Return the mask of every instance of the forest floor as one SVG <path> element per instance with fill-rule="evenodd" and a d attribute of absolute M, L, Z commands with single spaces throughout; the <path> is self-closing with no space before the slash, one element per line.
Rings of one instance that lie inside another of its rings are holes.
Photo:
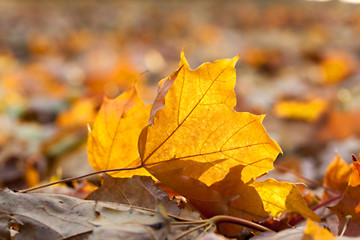
<path fill-rule="evenodd" d="M 26 172 L 31 164 L 40 181 L 59 172 L 62 177 L 71 177 L 91 171 L 86 155 L 86 125 L 92 122 L 104 95 L 113 99 L 138 80 L 140 96 L 147 104 L 156 96 L 156 83 L 176 69 L 183 49 L 192 68 L 198 67 L 200 63 L 240 55 L 240 59 L 237 65 L 237 86 L 238 110 L 267 115 L 264 124 L 271 137 L 279 143 L 284 153 L 278 161 L 313 179 L 321 179 L 327 166 L 337 151 L 346 161 L 351 162 L 351 154 L 360 153 L 360 80 L 359 69 L 360 43 L 355 40 L 360 38 L 360 6 L 338 2 L 276 1 L 227 1 L 222 3 L 205 1 L 161 1 L 107 1 L 103 3 L 80 1 L 67 5 L 60 1 L 43 2 L 31 1 L 0 1 L 0 148 L 0 185 L 18 189 L 34 184 L 26 181 Z M 300 104 L 283 110 L 280 105 L 292 101 Z"/>

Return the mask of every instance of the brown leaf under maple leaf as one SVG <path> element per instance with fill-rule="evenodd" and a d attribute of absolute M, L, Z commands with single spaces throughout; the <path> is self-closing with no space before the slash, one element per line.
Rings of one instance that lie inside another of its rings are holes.
<path fill-rule="evenodd" d="M 136 206 L 156 210 L 160 201 L 166 212 L 169 214 L 191 219 L 197 219 L 199 214 L 186 209 L 180 209 L 176 202 L 170 200 L 167 194 L 159 188 L 154 186 L 154 182 L 151 177 L 145 176 L 134 176 L 131 178 L 114 178 L 106 174 L 103 176 L 103 182 L 101 187 L 90 194 L 87 199 L 91 200 L 104 201 L 127 204 L 132 206 Z"/>
<path fill-rule="evenodd" d="M 83 200 L 67 196 L 57 194 L 37 193 L 30 193 L 26 194 L 16 193 L 6 189 L 0 191 L 0 239 L 10 239 L 10 227 L 15 234 L 15 239 L 51 240 L 56 239 L 129 239 L 153 239 L 156 235 L 159 239 L 163 239 L 169 234 L 169 229 L 167 228 L 168 220 L 161 215 L 150 211 L 135 209 L 128 205 L 97 201 Z"/>
<path fill-rule="evenodd" d="M 181 169 L 162 171 L 159 177 L 162 177 L 161 174 L 174 176 L 173 177 L 172 189 L 186 197 L 188 202 L 200 212 L 204 217 L 209 218 L 218 215 L 228 215 L 246 219 L 252 221 L 259 222 L 269 215 L 264 209 L 262 201 L 255 188 L 250 185 L 252 181 L 245 183 L 241 180 L 241 174 L 244 168 L 243 166 L 238 166 L 230 169 L 230 171 L 224 179 L 209 186 L 196 179 L 184 175 Z M 237 225 L 225 223 L 218 224 L 218 230 L 222 233 L 228 236 L 237 236 L 238 233 L 242 231 L 243 227 Z"/>

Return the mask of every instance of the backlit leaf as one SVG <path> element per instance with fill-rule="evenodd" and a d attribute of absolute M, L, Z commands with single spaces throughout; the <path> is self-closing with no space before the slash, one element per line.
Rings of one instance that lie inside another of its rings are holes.
<path fill-rule="evenodd" d="M 301 215 L 305 218 L 309 218 L 315 221 L 320 222 L 320 217 L 311 210 L 308 207 L 300 192 L 297 188 L 295 184 L 290 183 L 286 182 L 279 182 L 273 179 L 268 179 L 265 181 L 257 181 L 252 184 L 258 192 L 263 201 L 265 210 L 271 215 L 275 217 L 279 217 L 281 213 L 288 212 L 295 212 Z"/>
<path fill-rule="evenodd" d="M 164 101 L 163 108 L 156 107 L 152 113 L 151 125 L 144 129 L 139 139 L 139 151 L 143 164 L 148 171 L 158 178 L 159 175 L 164 176 L 160 171 L 166 171 L 180 169 L 184 176 L 200 180 L 208 186 L 223 179 L 232 167 L 239 165 L 244 165 L 242 180 L 246 182 L 273 169 L 273 161 L 281 151 L 277 143 L 268 136 L 262 124 L 263 116 L 258 116 L 248 113 L 238 113 L 232 109 L 236 104 L 235 94 L 233 90 L 236 76 L 234 67 L 238 58 L 220 60 L 213 63 L 205 63 L 195 70 L 191 71 L 183 53 L 182 55 L 179 69 L 170 79 L 172 81 L 163 81 L 160 93 L 166 89 L 166 96 L 160 94 L 155 102 Z M 168 179 L 158 179 L 164 182 Z M 194 166 L 189 164 L 196 161 Z"/>
<path fill-rule="evenodd" d="M 150 111 L 150 106 L 145 106 L 142 101 L 138 98 L 135 88 L 133 87 L 114 100 L 105 99 L 95 120 L 94 127 L 89 134 L 87 147 L 89 160 L 92 167 L 96 170 L 101 170 L 117 168 L 127 168 L 140 166 L 141 162 L 137 150 L 137 139 L 143 127 L 147 124 Z M 151 175 L 143 168 L 132 171 L 122 171 L 110 173 L 109 174 L 116 177 L 130 177 L 134 175 Z"/>

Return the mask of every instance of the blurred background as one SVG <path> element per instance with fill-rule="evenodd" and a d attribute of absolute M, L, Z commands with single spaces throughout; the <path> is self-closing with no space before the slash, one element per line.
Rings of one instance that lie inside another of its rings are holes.
<path fill-rule="evenodd" d="M 87 125 L 91 126 L 104 96 L 113 99 L 136 82 L 140 97 L 146 103 L 151 103 L 157 93 L 157 82 L 169 75 L 177 69 L 182 48 L 193 70 L 203 62 L 232 57 L 241 54 L 237 67 L 237 110 L 267 115 L 264 124 L 271 137 L 279 143 L 285 153 L 275 162 L 316 180 L 321 180 L 329 163 L 337 152 L 350 164 L 352 155 L 360 153 L 360 5 L 337 1 L 316 2 L 299 0 L 287 1 L 231 1 L 186 0 L 182 1 L 132 1 L 128 0 L 114 1 L 58 1 L 8 1 L 0 0 L 0 186 L 18 189 L 34 186 L 49 179 L 78 176 L 93 171 L 87 162 L 86 145 Z"/>

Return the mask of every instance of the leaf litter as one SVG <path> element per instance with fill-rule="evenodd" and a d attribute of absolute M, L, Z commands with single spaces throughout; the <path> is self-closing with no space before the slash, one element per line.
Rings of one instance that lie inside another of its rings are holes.
<path fill-rule="evenodd" d="M 179 69 L 169 77 L 161 81 L 159 94 L 151 111 L 138 99 L 134 86 L 115 100 L 105 100 L 95 121 L 94 127 L 89 134 L 88 147 L 90 162 L 96 170 L 105 170 L 117 166 L 121 176 L 133 178 L 115 178 L 105 175 L 101 187 L 90 194 L 87 201 L 78 199 L 79 204 L 71 202 L 63 208 L 64 200 L 55 200 L 59 195 L 36 197 L 42 193 L 25 194 L 13 193 L 9 190 L 3 190 L 4 198 L 1 220 L 3 236 L 13 234 L 20 238 L 26 235 L 38 239 L 42 231 L 52 238 L 69 238 L 86 235 L 90 239 L 131 236 L 151 239 L 155 236 L 161 239 L 170 237 L 170 221 L 168 216 L 175 215 L 196 216 L 188 209 L 179 209 L 177 202 L 171 201 L 166 193 L 155 187 L 150 176 L 132 176 L 138 174 L 151 175 L 171 190 L 185 198 L 189 206 L 197 210 L 208 221 L 186 219 L 183 226 L 199 223 L 203 224 L 182 233 L 177 237 L 194 234 L 205 227 L 216 226 L 217 231 L 227 236 L 236 237 L 241 233 L 254 234 L 259 233 L 240 225 L 247 221 L 260 223 L 268 217 L 279 217 L 289 212 L 297 213 L 308 220 L 309 230 L 304 230 L 304 236 L 314 237 L 318 234 L 333 234 L 316 230 L 316 226 L 311 219 L 320 223 L 321 218 L 309 208 L 296 184 L 268 179 L 261 181 L 257 179 L 273 168 L 273 162 L 281 150 L 278 144 L 269 137 L 262 124 L 263 117 L 233 110 L 236 100 L 233 90 L 235 79 L 235 64 L 238 58 L 219 60 L 213 63 L 205 63 L 195 70 L 190 69 L 182 52 Z M 134 128 L 133 138 L 139 135 L 138 156 L 134 138 L 125 139 L 125 131 L 130 127 Z M 120 219 L 119 209 L 106 206 L 110 203 L 116 206 L 127 206 L 125 217 L 126 221 Z M 20 215 L 29 206 L 24 203 L 24 199 L 35 209 L 42 209 L 35 214 L 31 211 L 25 216 Z M 132 213 L 133 208 L 147 213 L 143 219 Z M 336 213 L 337 206 L 349 195 L 348 187 L 342 200 L 333 208 Z M 83 215 L 83 206 L 89 206 L 92 210 Z M 64 221 L 76 222 L 66 229 Z M 149 116 L 149 125 L 141 130 Z M 14 203 L 19 204 L 23 208 L 15 209 Z M 120 221 L 123 227 L 114 227 Z M 73 230 L 76 223 L 82 226 Z M 338 215 L 343 223 L 344 216 Z M 11 197 L 20 201 L 16 203 Z M 350 231 L 352 225 L 348 225 Z M 55 215 L 51 218 L 46 216 Z"/>
<path fill-rule="evenodd" d="M 186 29 L 186 25 L 193 27 L 196 31 L 196 41 L 185 33 L 182 42 L 190 40 L 196 44 L 201 44 L 201 47 L 190 47 L 186 49 L 190 54 L 200 56 L 204 59 L 214 59 L 214 51 L 219 57 L 225 53 L 218 50 L 220 46 L 231 46 L 230 55 L 235 52 L 245 52 L 245 61 L 248 65 L 241 63 L 237 67 L 242 69 L 237 90 L 238 109 L 260 114 L 267 113 L 264 123 L 271 134 L 280 144 L 285 153 L 284 157 L 280 157 L 278 163 L 292 155 L 301 156 L 297 170 L 301 171 L 305 154 L 307 163 L 312 163 L 301 173 L 320 182 L 325 171 L 320 169 L 317 164 L 320 158 L 329 162 L 333 155 L 334 146 L 338 148 L 340 155 L 344 157 L 342 145 L 350 145 L 342 140 L 351 137 L 356 140 L 359 134 L 356 121 L 358 90 L 355 86 L 358 80 L 356 75 L 358 63 L 353 44 L 344 43 L 339 46 L 332 41 L 334 37 L 338 40 L 338 28 L 345 30 L 351 35 L 356 27 L 356 6 L 343 5 L 339 9 L 337 4 L 322 4 L 315 18 L 312 14 L 318 3 L 297 4 L 298 8 L 295 15 L 289 5 L 277 4 L 260 9 L 255 1 L 250 3 L 243 2 L 239 7 L 225 3 L 215 5 L 210 3 L 205 9 L 201 4 L 193 3 L 191 8 L 188 12 L 194 11 L 201 22 L 204 15 L 200 13 L 206 10 L 206 16 L 214 16 L 216 11 L 209 11 L 209 7 L 215 7 L 226 16 L 236 13 L 236 17 L 232 18 L 231 27 L 226 21 L 222 21 L 222 27 L 218 28 L 216 24 L 219 19 L 213 17 L 211 24 L 200 26 L 185 17 L 170 9 L 165 3 L 163 7 L 167 13 L 162 16 L 167 27 L 159 28 L 156 34 L 157 42 L 162 46 L 160 50 L 153 47 L 145 56 L 157 56 L 155 61 L 147 58 L 146 63 L 152 75 L 157 63 L 164 63 L 161 58 L 172 55 L 172 59 L 176 59 L 179 48 L 169 50 L 169 44 L 162 44 L 163 39 L 170 40 L 174 37 L 174 28 L 172 23 L 176 23 L 176 29 Z M 140 59 L 139 50 L 135 54 L 120 50 L 122 54 L 113 54 L 119 50 L 112 49 L 108 51 L 92 45 L 97 36 L 86 30 L 75 31 L 68 36 L 64 34 L 66 42 L 59 48 L 51 35 L 47 35 L 46 31 L 40 35 L 24 38 L 29 51 L 29 61 L 19 61 L 18 51 L 21 51 L 21 39 L 16 39 L 16 46 L 1 53 L 0 62 L 2 67 L 1 76 L 1 87 L 5 87 L 5 92 L 0 92 L 0 109 L 11 113 L 12 119 L 21 120 L 12 125 L 5 124 L 2 117 L 0 147 L 4 149 L 12 144 L 20 145 L 8 137 L 13 125 L 18 136 L 28 134 L 29 128 L 22 127 L 31 124 L 40 126 L 36 130 L 41 139 L 48 138 L 47 123 L 51 125 L 56 117 L 56 124 L 60 125 L 54 130 L 62 133 L 51 136 L 54 140 L 48 142 L 47 146 L 33 155 L 29 155 L 29 144 L 25 143 L 30 140 L 31 149 L 38 148 L 37 142 L 42 142 L 28 136 L 18 153 L 6 156 L 0 160 L 3 173 L 10 177 L 0 183 L 4 186 L 10 185 L 17 189 L 24 187 L 24 181 L 28 186 L 39 184 L 39 180 L 46 178 L 44 171 L 47 167 L 44 163 L 58 162 L 59 157 L 71 162 L 75 159 L 66 157 L 67 153 L 80 144 L 82 154 L 77 157 L 85 160 L 84 154 L 86 154 L 84 141 L 86 133 L 85 124 L 93 118 L 95 109 L 99 106 L 104 92 L 110 98 L 114 98 L 120 93 L 133 84 L 134 77 L 139 79 L 138 90 L 140 96 L 144 99 L 144 85 L 138 71 L 141 64 L 131 65 L 131 59 Z M 241 200 L 246 211 L 249 203 L 246 197 L 253 200 L 252 204 L 258 206 L 258 216 L 267 215 L 265 203 L 263 207 L 261 202 L 266 194 L 253 189 L 258 182 L 269 182 L 269 180 L 243 179 L 236 184 L 231 179 L 241 179 L 241 175 L 246 175 L 241 166 L 237 169 L 230 168 L 230 173 L 225 175 L 217 182 L 205 184 L 198 179 L 187 176 L 186 169 L 187 164 L 196 168 L 202 168 L 203 164 L 186 159 L 181 162 L 175 158 L 183 168 L 168 171 L 163 169 L 153 169 L 165 172 L 156 174 L 165 178 L 164 174 L 172 175 L 174 181 L 179 178 L 179 183 L 167 183 L 187 195 L 187 202 L 202 213 L 202 217 L 215 215 L 221 212 L 232 214 L 244 214 L 244 208 L 239 208 Z M 309 208 L 322 205 L 321 200 L 330 201 L 340 193 L 344 193 L 348 186 L 349 178 L 352 171 L 352 165 L 336 163 L 326 172 L 324 182 L 326 186 L 325 192 L 317 190 L 314 192 L 302 185 L 296 185 Z M 271 109 L 278 103 L 308 103 L 315 99 L 330 103 L 325 109 L 313 108 L 309 105 L 300 104 L 296 110 L 291 107 L 281 113 L 281 117 L 271 115 Z M 324 232 L 321 226 L 307 220 L 307 228 L 298 227 L 287 231 L 300 230 L 304 238 L 317 238 L 317 232 Z M 286 226 L 289 221 L 296 219 L 300 215 L 285 212 L 276 220 L 272 218 L 266 219 L 270 226 L 279 220 L 281 227 Z M 121 33 L 115 37 L 110 31 L 104 36 L 100 34 L 102 46 L 109 47 L 107 41 L 120 38 L 125 49 L 128 44 Z M 348 234 L 356 223 L 356 212 L 349 212 L 355 216 L 350 223 L 343 222 L 344 228 L 335 232 L 331 226 L 333 232 Z M 121 168 L 124 160 L 133 161 L 134 165 L 142 163 L 140 158 L 132 157 L 132 160 L 121 157 L 115 154 L 115 166 Z M 160 100 L 160 107 L 151 111 L 150 120 L 166 105 L 165 100 L 168 91 L 163 91 L 164 95 Z M 322 225 L 329 223 L 329 217 L 330 211 L 325 212 L 318 209 L 316 213 L 323 217 Z M 13 11 L 15 5 L 3 4 L 2 15 L 6 18 L 8 10 Z M 27 167 L 25 171 L 17 169 L 19 174 L 13 174 L 14 163 L 20 163 Z M 273 35 L 263 29 L 255 30 L 254 26 L 259 23 L 269 29 L 270 33 L 276 29 L 277 33 Z M 299 28 L 301 33 L 301 41 L 289 41 L 284 45 L 282 39 L 298 38 Z M 73 165 L 71 173 L 67 169 L 64 174 L 81 175 L 75 171 L 81 168 Z M 27 19 L 32 14 L 19 15 L 23 11 L 19 11 L 14 16 L 21 16 L 17 20 Z M 132 143 L 134 156 L 138 156 L 137 143 L 133 141 L 128 141 Z M 235 39 L 238 24 L 242 33 L 241 39 Z M 64 51 L 70 58 L 59 59 L 59 51 Z M 77 91 L 79 86 L 86 88 L 86 97 Z M 290 31 L 286 30 L 286 35 L 280 27 L 300 27 Z M 76 105 L 84 99 L 91 100 L 92 104 Z M 356 153 L 358 148 L 354 147 L 344 159 L 348 161 L 351 153 Z M 349 198 L 356 202 L 356 198 L 351 197 L 351 193 L 346 193 L 344 198 L 340 202 Z M 180 183 L 189 183 L 195 190 L 188 190 Z M 56 27 L 51 18 L 47 18 L 52 30 Z M 266 46 L 256 40 L 256 36 L 261 39 L 266 39 Z M 150 31 L 144 34 L 150 39 L 155 36 Z M 64 104 L 69 107 L 73 104 L 72 111 L 65 111 Z M 167 187 L 172 195 L 179 196 L 174 190 Z M 124 191 L 128 199 L 132 199 L 129 194 L 124 186 Z M 106 56 L 107 51 L 112 52 L 113 59 Z M 336 15 L 329 14 L 329 9 L 335 9 Z M 276 215 L 275 209 L 267 209 L 271 214 Z M 61 190 L 72 189 L 68 186 L 62 185 Z M 281 130 L 274 133 L 274 129 L 278 124 Z M 107 161 L 99 169 L 108 168 Z M 221 44 L 216 47 L 206 45 L 216 43 Z M 21 161 L 13 161 L 17 156 L 21 156 Z M 81 5 L 81 9 L 88 9 L 88 5 Z M 275 196 L 275 191 L 271 190 L 269 196 Z M 210 236 L 215 236 L 210 232 L 201 237 Z M 304 24 L 304 19 L 315 25 Z M 75 181 L 68 185 L 80 186 Z M 242 46 L 240 51 L 234 46 L 234 39 L 237 47 Z M 294 57 L 297 52 L 305 56 Z M 5 39 L 9 35 L 11 39 L 13 34 L 4 34 Z M 177 46 L 181 48 L 184 44 L 177 42 Z M 129 174 L 124 171 L 119 171 L 118 174 Z M 58 189 L 51 187 L 54 192 L 59 193 Z M 69 82 L 72 87 L 67 87 L 65 82 Z M 168 82 L 168 89 L 174 83 Z M 93 98 L 87 94 L 94 94 L 97 96 Z M 305 177 L 296 180 L 307 181 Z M 349 37 L 350 42 L 357 37 Z M 328 150 L 321 151 L 326 145 Z M 82 60 L 77 62 L 79 54 Z M 142 174 L 148 174 L 144 168 Z M 102 69 L 103 62 L 107 69 Z M 179 69 L 176 74 L 186 69 Z M 270 117 L 276 120 L 269 122 Z M 150 76 L 156 80 L 161 78 Z M 64 150 L 53 152 L 59 148 Z M 211 169 L 207 168 L 203 175 Z M 165 33 L 164 38 L 158 37 Z M 56 135 L 62 135 L 61 140 Z M 118 137 L 115 142 L 121 142 Z M 26 173 L 25 180 L 21 179 Z M 347 17 L 343 19 L 345 11 Z M 229 32 L 236 33 L 229 36 Z M 14 49 L 14 56 L 10 53 Z M 7 226 L 6 219 L 3 226 Z M 147 119 L 144 124 L 140 129 L 146 125 Z M 248 12 L 252 13 L 250 19 Z M 58 166 L 63 166 L 61 161 Z M 334 227 L 339 227 L 337 222 Z M 252 29 L 250 35 L 248 29 Z M 24 31 L 25 37 L 28 31 Z M 304 121 L 312 121 L 311 124 Z M 331 205 L 337 205 L 333 201 Z M 138 32 L 134 31 L 136 37 Z M 112 185 L 114 192 L 116 188 Z M 218 229 L 222 228 L 220 223 Z M 125 1 L 124 5 L 129 6 Z M 30 156 L 31 161 L 27 160 Z M 333 22 L 337 24 L 328 24 Z"/>

